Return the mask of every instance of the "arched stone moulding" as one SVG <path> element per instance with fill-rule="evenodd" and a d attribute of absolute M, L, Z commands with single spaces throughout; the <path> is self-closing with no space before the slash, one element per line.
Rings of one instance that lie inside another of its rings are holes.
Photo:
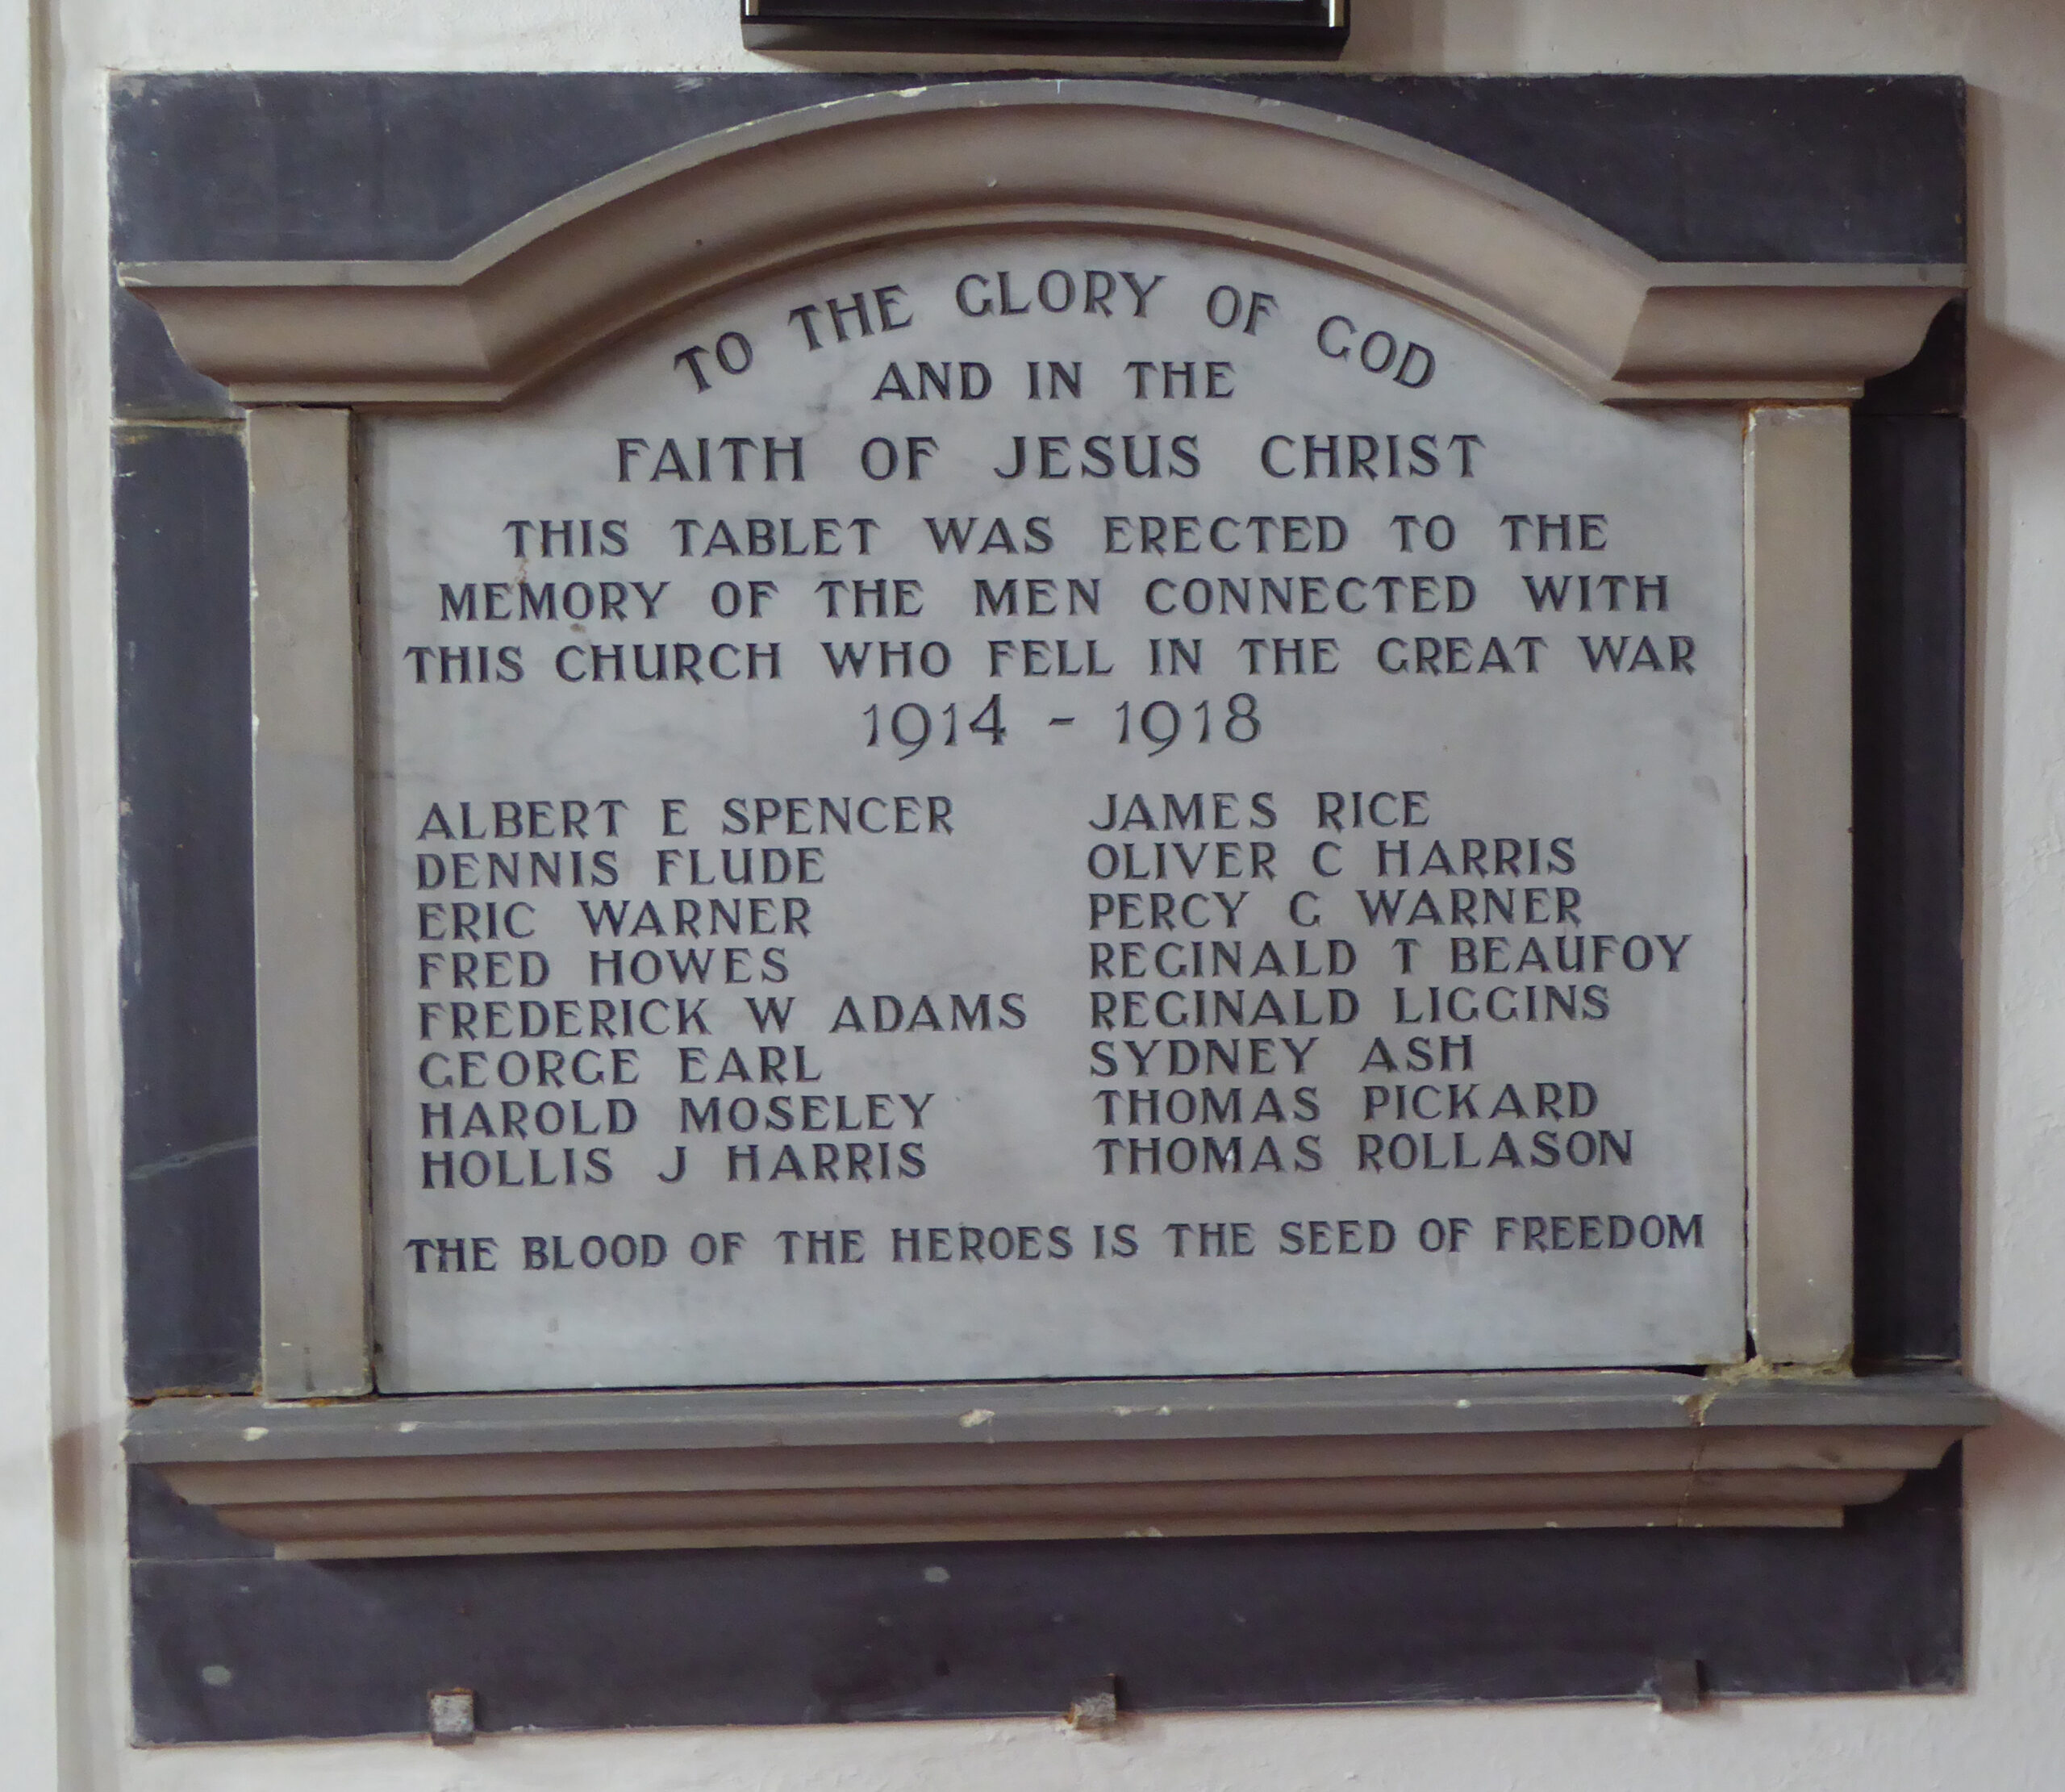
<path fill-rule="evenodd" d="M 1388 286 L 1466 320 L 1600 400 L 1840 402 L 1856 396 L 1864 380 L 1911 360 L 1935 310 L 1965 282 L 1962 267 L 1930 265 L 1663 263 L 1522 184 L 1395 132 L 1294 105 L 1202 90 L 1116 81 L 1052 80 L 933 85 L 807 108 L 732 129 L 639 162 L 533 210 L 448 261 L 165 262 L 124 266 L 123 281 L 160 312 L 184 358 L 244 404 L 496 405 L 649 319 L 750 280 L 848 250 L 951 232 L 1050 227 L 1179 235 L 1274 252 Z"/>

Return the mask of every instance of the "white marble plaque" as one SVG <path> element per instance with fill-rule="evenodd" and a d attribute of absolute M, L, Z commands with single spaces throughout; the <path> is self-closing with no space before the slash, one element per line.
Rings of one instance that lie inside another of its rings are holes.
<path fill-rule="evenodd" d="M 680 317 L 503 412 L 376 419 L 365 461 L 379 1385 L 392 1391 L 1683 1364 L 1736 1360 L 1744 1338 L 1743 614 L 1740 417 L 1603 408 L 1460 323 L 1341 277 L 1222 247 L 1088 234 L 958 238 L 816 266 Z"/>

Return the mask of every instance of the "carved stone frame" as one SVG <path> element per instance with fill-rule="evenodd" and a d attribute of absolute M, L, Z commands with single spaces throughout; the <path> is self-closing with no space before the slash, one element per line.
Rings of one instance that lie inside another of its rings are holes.
<path fill-rule="evenodd" d="M 1907 363 L 1963 269 L 1938 265 L 1661 263 L 1541 194 L 1410 138 L 1296 106 L 1202 90 L 1099 80 L 932 86 L 790 112 L 649 159 L 538 209 L 447 262 L 157 263 L 122 270 L 190 362 L 249 409 L 264 1401 L 159 1402 L 131 1426 L 131 1454 L 283 1555 L 339 1556 L 984 1538 L 1602 1524 L 1835 1523 L 1991 1416 L 1990 1401 L 1948 1373 L 1852 1380 L 1849 410 L 1865 379 Z M 373 1397 L 369 1315 L 353 460 L 353 410 L 494 406 L 665 311 L 833 252 L 948 233 L 1059 226 L 1181 236 L 1258 248 L 1396 290 L 1468 322 L 1601 402 L 1733 402 L 1744 415 L 1749 762 L 1749 1372 L 1700 1382 L 1665 1373 L 1318 1377 L 1174 1383 L 394 1398 Z"/>

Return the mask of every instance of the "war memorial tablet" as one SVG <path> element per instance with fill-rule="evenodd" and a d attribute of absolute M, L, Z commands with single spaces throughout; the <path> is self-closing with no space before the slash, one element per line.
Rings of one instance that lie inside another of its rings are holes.
<path fill-rule="evenodd" d="M 111 94 L 124 873 L 125 1211 L 135 1734 L 149 1743 L 399 1734 L 469 1688 L 479 1731 L 983 1716 L 1464 1699 L 1849 1692 L 1960 1683 L 1954 1442 L 1995 1411 L 1958 1373 L 1961 548 L 1962 102 L 1942 81 L 982 79 L 754 75 L 124 77 Z M 539 1677 L 532 1637 L 549 1632 L 582 1671 Z M 363 1673 L 310 1671 L 347 1634 Z"/>
<path fill-rule="evenodd" d="M 1088 234 L 953 240 L 817 266 L 675 319 L 502 413 L 377 420 L 368 440 L 377 1249 L 382 1386 L 403 1390 L 1669 1364 L 1741 1354 L 1743 1199 L 1743 636 L 1740 416 L 1605 408 L 1429 308 L 1329 273 L 1222 248 Z"/>

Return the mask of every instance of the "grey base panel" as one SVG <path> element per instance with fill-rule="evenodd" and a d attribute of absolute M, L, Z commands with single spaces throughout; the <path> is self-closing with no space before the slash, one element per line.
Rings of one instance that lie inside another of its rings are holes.
<path fill-rule="evenodd" d="M 1910 1471 L 1935 1467 L 1956 1438 L 1992 1418 L 1994 1401 L 1951 1373 L 1788 1380 L 1610 1371 L 1570 1373 L 1295 1377 L 1265 1380 L 444 1396 L 294 1406 L 242 1398 L 162 1401 L 137 1411 L 127 1442 L 131 1461 L 155 1467 L 177 1494 L 288 1558 L 1547 1527 L 1839 1525 L 1845 1508 L 1886 1499 Z"/>
<path fill-rule="evenodd" d="M 1830 1528 L 1556 1530 L 471 1557 L 358 1561 L 282 1561 L 173 1498 L 150 1469 L 135 1471 L 131 1503 L 132 1657 L 136 1736 L 147 1744 L 424 1732 L 430 1690 L 472 1688 L 482 1732 L 1058 1715 L 1116 1675 L 1122 1714 L 1528 1699 L 1654 1699 L 1666 1663 L 1692 1664 L 1710 1697 L 1956 1690 L 1963 1677 L 1959 1474 L 1954 1458 Z"/>

